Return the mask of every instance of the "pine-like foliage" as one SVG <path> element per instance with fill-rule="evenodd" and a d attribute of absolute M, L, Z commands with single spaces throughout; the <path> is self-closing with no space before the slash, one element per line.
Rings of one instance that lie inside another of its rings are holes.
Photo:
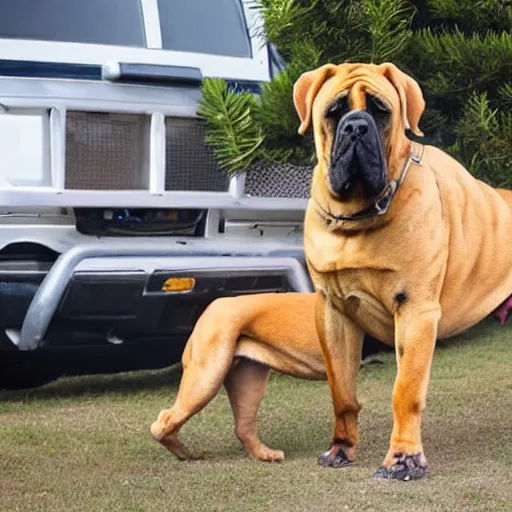
<path fill-rule="evenodd" d="M 298 135 L 298 121 L 293 102 L 292 92 L 294 84 L 304 70 L 312 69 L 321 64 L 321 55 L 309 41 L 301 45 L 297 45 L 294 51 L 294 58 L 283 72 L 278 75 L 271 81 L 262 85 L 261 98 L 259 108 L 255 112 L 255 122 L 262 127 L 262 130 L 265 134 L 265 141 L 263 149 L 264 159 L 270 163 L 284 161 L 292 163 L 311 163 L 311 159 L 314 152 L 314 146 L 311 134 L 305 137 Z"/>
<path fill-rule="evenodd" d="M 233 134 L 224 140 L 223 128 L 218 124 L 215 136 L 208 138 L 222 154 L 224 165 L 233 170 L 247 167 L 254 159 L 302 164 L 312 163 L 313 146 L 311 137 L 299 137 L 296 131 L 299 124 L 292 103 L 292 85 L 302 72 L 328 62 L 393 62 L 417 79 L 423 90 L 427 104 L 427 109 L 421 123 L 426 143 L 433 143 L 450 152 L 477 176 L 494 185 L 512 187 L 512 2 L 508 0 L 256 0 L 264 21 L 263 31 L 268 41 L 274 44 L 288 63 L 286 70 L 263 87 L 260 99 L 243 98 L 247 103 L 247 121 L 250 117 L 253 130 L 236 131 L 241 150 L 236 156 Z M 209 114 L 226 107 L 217 104 Z M 234 100 L 225 92 L 223 98 Z"/>
<path fill-rule="evenodd" d="M 205 120 L 207 130 L 205 139 L 207 144 L 214 148 L 215 154 L 221 168 L 230 173 L 240 172 L 246 169 L 258 155 L 258 150 L 263 141 L 262 129 L 254 122 L 253 115 L 258 105 L 257 100 L 252 94 L 246 93 L 238 94 L 228 89 L 226 82 L 220 79 L 212 78 L 205 80 L 202 89 L 202 96 L 197 114 Z"/>
<path fill-rule="evenodd" d="M 293 63 L 296 46 L 305 42 L 319 49 L 324 57 L 322 60 L 337 62 L 351 61 L 374 62 L 393 59 L 397 52 L 405 47 L 411 34 L 409 28 L 410 21 L 414 11 L 409 2 L 401 0 L 361 0 L 357 1 L 341 0 L 257 0 L 264 17 L 266 38 L 276 45 L 284 58 Z"/>
<path fill-rule="evenodd" d="M 468 170 L 477 177 L 498 187 L 512 189 L 512 111 L 503 112 L 496 108 L 491 107 L 486 93 L 473 93 L 463 111 L 463 115 L 457 126 L 456 131 L 458 138 L 453 151 L 463 157 L 467 162 Z"/>
<path fill-rule="evenodd" d="M 435 143 L 454 155 L 476 176 L 495 186 L 512 186 L 512 176 L 511 172 L 512 152 L 510 125 L 512 110 L 512 2 L 505 0 L 428 0 L 426 4 L 427 9 L 417 21 L 417 28 L 411 41 L 410 49 L 401 59 L 405 67 L 413 72 L 423 89 L 427 105 L 424 128 L 427 134 L 427 142 Z"/>

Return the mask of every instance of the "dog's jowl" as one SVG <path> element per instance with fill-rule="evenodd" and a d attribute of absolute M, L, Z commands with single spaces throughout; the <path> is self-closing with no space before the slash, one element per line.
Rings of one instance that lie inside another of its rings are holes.
<path fill-rule="evenodd" d="M 425 407 L 435 340 L 452 336 L 472 326 L 498 308 L 512 294 L 512 205 L 512 192 L 492 188 L 474 178 L 456 161 L 439 149 L 411 142 L 406 135 L 407 130 L 421 137 L 419 122 L 425 105 L 420 86 L 393 64 L 371 65 L 351 63 L 339 65 L 329 64 L 303 74 L 294 86 L 294 103 L 301 122 L 299 134 L 313 126 L 317 159 L 305 221 L 305 249 L 307 262 L 318 296 L 316 304 L 316 326 L 325 359 L 325 364 L 333 401 L 335 421 L 332 445 L 318 460 L 323 465 L 334 467 L 350 466 L 357 456 L 359 403 L 355 392 L 364 332 L 397 348 L 397 374 L 392 400 L 394 422 L 388 452 L 375 476 L 405 480 L 420 478 L 428 472 L 421 437 L 421 415 Z"/>

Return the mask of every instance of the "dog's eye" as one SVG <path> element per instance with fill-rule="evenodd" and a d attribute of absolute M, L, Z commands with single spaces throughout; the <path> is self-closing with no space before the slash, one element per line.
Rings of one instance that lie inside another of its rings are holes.
<path fill-rule="evenodd" d="M 370 113 L 375 114 L 382 114 L 386 115 L 390 113 L 388 106 L 381 100 L 377 97 L 372 95 L 367 95 L 367 109 Z"/>
<path fill-rule="evenodd" d="M 330 106 L 327 110 L 326 114 L 326 118 L 337 121 L 348 111 L 348 99 L 345 95 L 345 97 L 340 98 Z"/>

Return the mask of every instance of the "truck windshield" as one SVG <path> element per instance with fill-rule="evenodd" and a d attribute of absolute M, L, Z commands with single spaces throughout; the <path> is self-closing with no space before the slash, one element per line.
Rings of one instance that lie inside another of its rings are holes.
<path fill-rule="evenodd" d="M 0 7 L 0 38 L 10 38 L 70 42 L 105 44 L 142 47 L 146 45 L 140 0 L 126 0 L 118 1 L 94 0 L 2 0 Z"/>
<path fill-rule="evenodd" d="M 163 49 L 170 50 L 247 58 L 252 58 L 250 41 L 241 1 L 235 0 L 158 0 L 158 4 L 161 27 Z"/>

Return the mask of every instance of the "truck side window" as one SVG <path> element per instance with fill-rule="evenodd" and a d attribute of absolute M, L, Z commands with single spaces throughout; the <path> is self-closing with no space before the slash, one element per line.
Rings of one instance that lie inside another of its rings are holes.
<path fill-rule="evenodd" d="M 103 44 L 143 47 L 146 45 L 140 0 L 124 0 L 120 1 L 104 0 L 2 0 L 0 16 L 0 38 L 8 38 Z"/>
<path fill-rule="evenodd" d="M 241 0 L 158 0 L 162 37 L 163 48 L 169 50 L 248 58 L 252 57 L 249 33 L 246 24 Z"/>

